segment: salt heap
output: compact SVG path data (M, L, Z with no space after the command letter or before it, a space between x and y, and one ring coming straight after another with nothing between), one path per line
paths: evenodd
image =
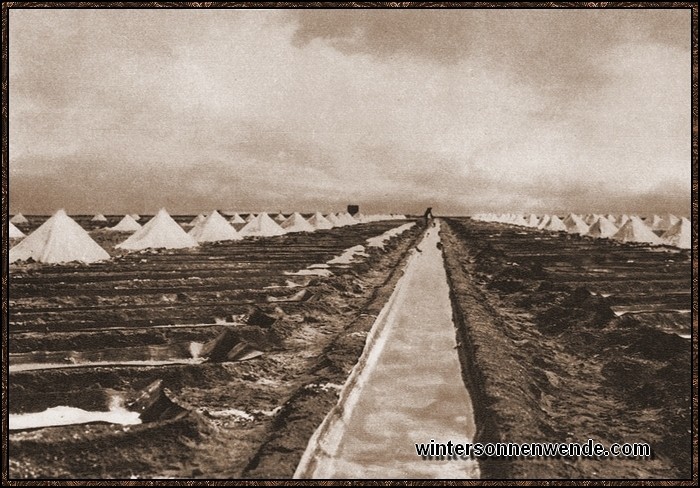
M513 215L510 219L509 223L513 225L522 226L528 226L528 222L522 214L516 214L518 215Z
M549 214L545 214L541 219L538 224L537 227L537 229L543 229L549 222L551 218Z
M563 222L566 227L566 231L569 233L573 233L577 234L584 235L588 232L589 226L577 215L573 213L570 213Z
M537 227L539 221L538 217L534 214L530 214L527 220L527 226L530 227Z
M198 244L196 240L185 232L172 218L165 209L161 209L153 218L140 229L123 242L115 247L130 250L140 250L148 248L165 248L170 249L196 247Z
M243 224L247 222L237 213L235 213L231 219L230 218L229 223L234 224Z
M590 227L586 235L597 238L609 238L618 232L618 228L606 218L604 216L600 216Z
M130 215L127 214L121 219L119 223L112 227L107 230L126 232L132 232L137 231L141 229L141 225Z
M313 232L315 229L311 224L304 219L302 215L295 211L291 216L283 221L280 226L288 232Z
M583 219L584 222L589 226L596 222L598 220L599 216L595 214L587 214Z
M198 242L213 242L229 240L240 240L242 238L230 224L215 209L203 221L196 224L194 228L189 231L189 235L193 237Z
M359 223L354 217L347 212L343 212L345 213L340 213L337 215L337 219L343 224L341 225L355 225Z
M542 229L554 232L563 231L568 231L565 225L558 216L552 215L549 220Z
M680 220L679 218L672 214L668 213L661 220L655 230L668 230Z
M142 218L137 214L132 214L130 216L136 221L138 221Z
M637 217L628 218L628 219L622 227L611 237L614 239L623 242L632 242L647 243L655 245L662 244L662 240Z
M28 224L28 220L20 213L14 215L10 220L11 223L16 224Z
M21 231L11 222L10 222L8 227L9 233L9 238L20 238L25 237L25 234Z
M335 227L341 227L345 225L341 221L337 214L330 213L324 217Z
M663 222L662 218L657 215L653 215L652 217L646 219L645 224L650 228L653 230L660 230L660 226Z
M244 220L247 224L248 223L252 221L256 218L256 215L254 213L250 213Z
M287 218L280 212L274 218L275 221L279 223L280 223L284 222Z
M691 225L689 220L683 217L667 230L661 237L661 238L666 244L684 249L691 249Z
M48 263L62 263L74 261L78 261L88 263L110 259L109 254L96 243L83 228L72 219L61 209L21 242L10 250L9 257L9 262L32 259L37 262Z
M285 230L281 227L266 213L262 212L256 217L255 217L242 228L239 232L241 236L276 236L285 234Z
M320 212L316 212L313 216L308 219L308 223L315 229L329 229L333 228L333 224L326 219Z
M188 225L193 226L195 226L205 221L207 217L204 215L200 213L194 219L190 221Z
M359 223L366 223L366 216L360 212L356 213L357 214L352 215L352 218Z
M92 221L101 222L106 222L107 220L105 216L103 215L104 214L98 213L91 219Z

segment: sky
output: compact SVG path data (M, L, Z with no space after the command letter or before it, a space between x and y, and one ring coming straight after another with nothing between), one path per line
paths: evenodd
M430 205L435 215L468 215L481 212L565 212L691 213L691 21L689 9L397 10L9 9L9 213L48 214L62 207L70 213L152 213L164 206L172 213L197 213L215 208L240 211L338 211L356 203L364 213L392 212L421 213Z

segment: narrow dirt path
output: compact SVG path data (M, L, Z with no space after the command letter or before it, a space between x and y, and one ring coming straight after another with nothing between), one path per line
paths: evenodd
M439 225L428 230L416 253L409 262L404 275L374 327L379 331L364 354L341 395L340 401L313 436L295 475L299 478L478 478L479 470L476 461L460 459L439 459L424 460L416 454L416 443L445 442L470 442L475 432L470 398L462 380L446 274L440 249Z

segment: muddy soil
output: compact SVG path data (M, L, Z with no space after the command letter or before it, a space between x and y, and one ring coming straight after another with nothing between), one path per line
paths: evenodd
M486 459L480 461L482 476L487 478L574 479L588 478L629 479L691 478L691 368L697 368L697 362L692 360L691 343L674 332L690 332L690 316L683 311L690 306L690 254L682 251L648 248L561 234L550 234L465 219L447 219L441 231L465 380L473 400L477 430L476 442L585 442L590 438L600 443L647 442L654 452L650 459L607 458L603 459L546 458ZM621 296L637 311L645 307L647 289L654 289L657 308L668 316L661 324L645 313L617 315L614 310Z
M315 236L297 235L204 248L191 252L129 254L98 267L21 265L12 268L10 347L11 353L91 351L107 348L173 344L185 341L207 342L229 326L265 355L241 362L125 367L92 367L16 372L10 375L10 413L37 412L59 404L99 410L116 395L125 401L159 378L175 400L190 411L184 418L132 426L93 424L12 432L9 445L11 478L81 478L85 479L170 477L177 478L290 478L314 430L337 400L337 385L342 384L362 351L366 334L390 293L409 251L422 231L416 227L391 240L384 250L368 248L369 255L348 266L332 266L333 276L290 276L286 274L332 258L343 250L400 224L382 222L325 231ZM209 285L219 287L221 296L199 291L195 281L186 293L196 298L179 306L151 301L141 308L143 296L175 295L187 277L210 273ZM149 281L131 281L129 287L115 288L125 270L134 268L135 262L155 271L169 269L165 276ZM258 309L277 320L270 326L248 324L244 319ZM308 301L273 301L303 289L310 293ZM241 273L231 273L209 257L240 264ZM280 293L268 286L286 286L289 279L296 284ZM182 325L176 328L154 328L155 322ZM85 299L92 294L102 300L86 307ZM142 287L145 293L133 295L120 291ZM60 307L50 308L47 302L61 298ZM108 316L110 305L120 313ZM239 306L227 302L248 300ZM46 294L35 290L45 286Z

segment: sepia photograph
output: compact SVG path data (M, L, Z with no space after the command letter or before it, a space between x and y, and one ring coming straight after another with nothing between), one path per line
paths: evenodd
M477 2L237 3L220 2L2 3L3 225L3 484L152 481L158 484L327 480L369 481L502 480L518 485L538 481L657 481L670 486L698 481L697 244L697 3L601 2L493 4Z

